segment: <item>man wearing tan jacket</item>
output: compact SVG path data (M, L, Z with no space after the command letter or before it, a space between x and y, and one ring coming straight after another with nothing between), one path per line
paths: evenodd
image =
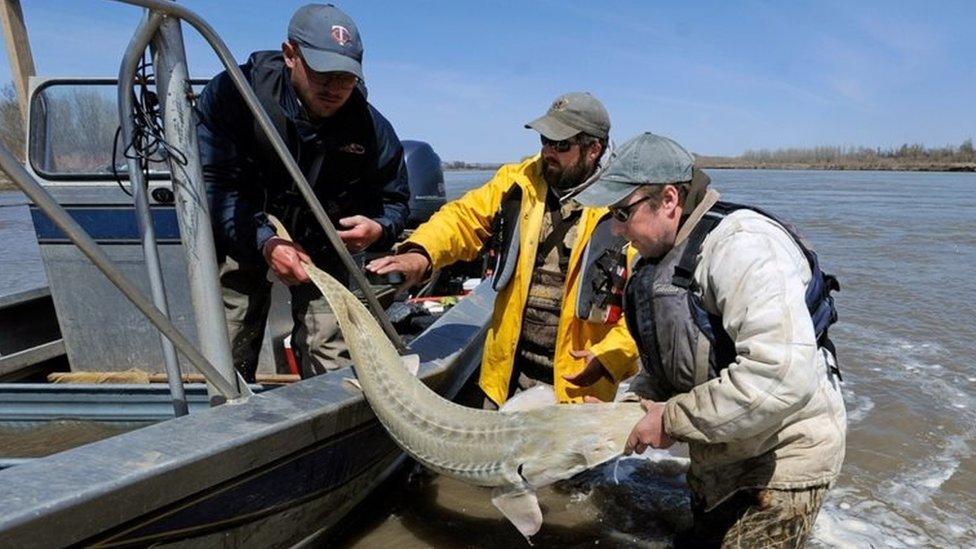
M676 539L677 546L797 547L807 538L829 485L839 474L845 451L846 417L827 328L836 318L830 293L837 281L820 271L818 259L790 226L755 208L719 202L715 190L702 191L705 179L686 150L670 139L645 132L624 144L599 180L577 196L579 202L590 207L609 206L616 233L624 235L642 256L628 283L625 300L626 320L640 351L644 367L630 388L648 411L631 433L626 450L641 453L648 447L667 448L677 441L689 443L691 462L688 479L693 494L694 528Z

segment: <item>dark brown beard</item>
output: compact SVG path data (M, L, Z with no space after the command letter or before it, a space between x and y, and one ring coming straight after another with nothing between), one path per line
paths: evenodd
M546 163L544 160L542 174L544 179L551 189L557 192L569 190L583 183L590 172L592 167L587 165L584 154L581 152L577 161L566 169L559 168L558 165Z

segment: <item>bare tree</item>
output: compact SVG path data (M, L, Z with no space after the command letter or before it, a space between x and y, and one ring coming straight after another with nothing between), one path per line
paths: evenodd
M118 123L118 116L113 97L109 94L112 90L108 88L87 88L80 86L46 88L43 93L43 137L33 137L32 141L38 141L43 151L35 161L46 171L54 173L106 173L111 165L112 143Z
M0 90L0 136L4 147L23 162L25 147L25 134L22 114L18 99L18 95L12 83L6 83Z
M0 90L0 143L17 158L23 162L25 155L25 134L23 120L17 94L12 83L7 83ZM8 180L6 174L0 171L0 190L14 187Z

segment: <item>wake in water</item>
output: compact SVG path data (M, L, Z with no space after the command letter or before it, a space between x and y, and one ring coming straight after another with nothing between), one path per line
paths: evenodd
M882 327L845 326L844 351L848 365L844 394L849 411L849 454L837 486L830 492L814 530L811 547L836 547L973 546L976 542L976 521L973 517L974 465L976 434L976 378L963 372L965 365L939 341L910 341Z

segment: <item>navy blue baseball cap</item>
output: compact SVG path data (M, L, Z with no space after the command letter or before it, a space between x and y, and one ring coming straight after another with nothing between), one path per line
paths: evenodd
M305 62L315 72L343 72L355 74L360 80L364 79L362 69L363 46L358 29L350 17L341 10L330 4L308 4L298 9L291 18L288 28L288 39L297 45Z

